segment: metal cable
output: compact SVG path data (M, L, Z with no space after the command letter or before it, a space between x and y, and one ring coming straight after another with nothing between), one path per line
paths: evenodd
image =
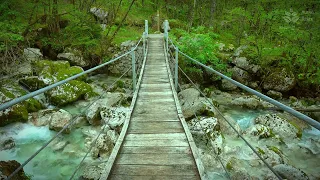
M218 153L216 152L212 143L212 141L204 130L204 129L201 123L200 123L201 121L196 114L194 110L193 113L198 121L196 122L200 124L201 128L201 129L207 138L209 140L212 147L212 149L215 155L215 159L219 159L218 160L222 166L228 177L228 179L231 179L229 174L222 161ZM180 89L182 89L179 83L178 85ZM189 106L191 105L189 101L186 102L190 105Z
M73 118L73 120L66 125L52 138L39 149L30 157L22 164L12 173L8 176L6 180L9 180L15 175L26 165L35 157L45 148L55 139L65 130L74 123L77 118L81 116L84 111L80 114L79 114ZM114 86L116 82L122 78L131 68L131 66L127 71L120 76L117 80L115 80L113 84L109 86L107 90L102 94L94 101L86 106L85 109L85 110L91 106L94 103L102 97L108 90Z
M0 105L0 111L1 111L10 107L23 101L33 97L39 94L43 93L56 87L70 81L79 77L85 74L87 74L96 70L102 67L112 63L129 54L136 49L141 42L142 40L142 38L141 38L136 46L131 50L127 52L122 55L115 58L105 63L104 63L92 68L70 77L61 81L55 83L51 85L45 87L36 91L29 93L23 96L19 97Z
M212 68L205 65L192 58L184 53L180 51L178 52L183 55L189 59L196 64L201 66L206 69L225 79L248 92L255 95L268 102L291 114L300 119L303 120L312 126L319 130L320 130L320 123L313 119L295 110L290 107L283 104L263 94L254 90L232 79L213 69Z
M178 66L179 69L183 74L200 93L214 108L219 114L229 125L237 134L250 148L263 162L277 177L278 179L282 180L282 177L266 162L260 155L251 145L236 129L223 115L220 111L206 96L193 82L182 69Z
M82 161L81 161L76 169L72 175L70 179L71 180L74 176L81 166L83 162L87 156L91 151L97 140L101 134L104 130L107 124L107 122L106 122L103 128L99 133L99 134L95 140L92 146L92 143L91 145L85 156L83 157ZM113 87L113 85L121 79L132 67L129 68L116 80L114 82L103 94L103 95L107 92L108 92L109 89ZM90 107L93 103L89 106ZM118 108L117 106L116 110ZM110 119L109 117L108 121Z

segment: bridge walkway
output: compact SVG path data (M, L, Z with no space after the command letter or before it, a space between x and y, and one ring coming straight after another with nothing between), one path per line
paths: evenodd
M143 76L135 105L126 134L108 176L108 179L119 179L123 180L128 179L132 180L137 179L195 179L200 179L200 177L194 155L195 153L190 144L194 143L186 133L186 129L188 133L190 133L186 126L184 120L181 122L179 117L173 92L172 83L170 80L168 67L166 61L163 43L163 35L150 35L148 37L148 53Z

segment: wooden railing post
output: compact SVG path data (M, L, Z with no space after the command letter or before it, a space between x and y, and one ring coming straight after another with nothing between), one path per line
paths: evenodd
M175 52L175 74L174 78L175 82L175 88L177 92L178 90L178 61L179 51L178 47L176 47Z
M133 83L132 81L133 85L133 93L135 91L136 87L136 75L135 60L135 49L133 46L132 50L131 55L132 53L132 77Z

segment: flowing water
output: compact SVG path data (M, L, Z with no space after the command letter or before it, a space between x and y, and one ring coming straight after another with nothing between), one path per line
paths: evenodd
M295 167L304 171L312 179L320 179L320 147L314 143L315 138L319 143L320 135L320 131L314 128L304 129L301 140L297 139L291 142L287 142L286 145L277 142L271 139L260 139L262 140L245 135L244 136L254 148L270 146L275 146L279 148L282 153L283 153L287 163ZM264 164L256 165L258 157L254 155L252 150L239 138L233 135L224 135L225 153L221 157L225 167L230 157L236 157L241 160L244 160L241 166L252 176L258 177L262 179L268 174L272 174ZM254 119L260 115L271 113L271 112L257 110L237 109L229 109L224 114L230 117L239 124L240 128L244 131L254 124ZM208 175L210 179L228 179L226 174L219 162L212 158L212 162L204 163L206 167ZM208 155L214 157L213 152L206 151ZM209 147L201 147L205 149Z

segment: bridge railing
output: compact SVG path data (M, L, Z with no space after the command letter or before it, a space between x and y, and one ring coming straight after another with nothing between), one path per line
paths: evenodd
M264 100L276 106L285 111L302 120L306 122L310 125L319 130L320 130L320 123L313 119L297 111L292 108L281 103L261 93L238 82L230 78L208 66L191 57L185 53L179 50L178 46L174 44L172 40L170 39L168 30L169 24L167 20L165 20L164 25L164 35L166 50L169 59L173 59L171 67L172 71L174 71L174 78L175 88L178 92L178 87L180 87L178 79L178 72L180 71L188 80L194 87L194 88L198 90L203 97L205 97L208 102L218 113L227 123L234 131L246 144L263 162L274 174L279 180L283 178L275 171L271 165L267 163L255 149L241 134L230 122L228 119L226 119L219 109L214 105L212 101L208 98L206 96L196 85L191 79L179 66L179 54L183 56L188 60L196 64L217 75L244 90L259 97ZM219 157L219 152L215 152L217 160L218 159L229 178L230 179L229 175L226 168ZM209 137L208 139L213 147L214 150L214 147L212 142ZM172 53L169 46L173 48L174 52ZM196 118L198 118L195 112L193 112Z
M50 90L66 83L79 77L92 72L96 70L120 60L124 57L131 54L132 59L132 63L131 67L124 72L120 77L111 84L104 93L99 96L97 100L98 100L109 90L115 85L118 80L119 80L125 75L132 69L132 78L133 92L135 91L137 82L136 77L137 72L136 63L136 57L135 52L141 43L143 43L143 60L145 60L147 53L147 49L148 27L148 22L149 21L145 20L145 27L141 37L136 45L129 51L119 56L104 63L87 70L75 75L60 81L48 86L12 100L0 105L0 111L3 111L15 105L33 97L46 92ZM31 156L23 163L12 173L8 176L6 180L10 180L11 179L34 158L65 130L73 125L76 120L81 114L79 116L73 117L71 121L67 124L53 137L48 141ZM87 156L90 151L104 129L107 123L105 125L96 138L89 149L89 150L75 171L70 179L72 179L82 163ZM89 108L95 101L91 102L86 108Z

